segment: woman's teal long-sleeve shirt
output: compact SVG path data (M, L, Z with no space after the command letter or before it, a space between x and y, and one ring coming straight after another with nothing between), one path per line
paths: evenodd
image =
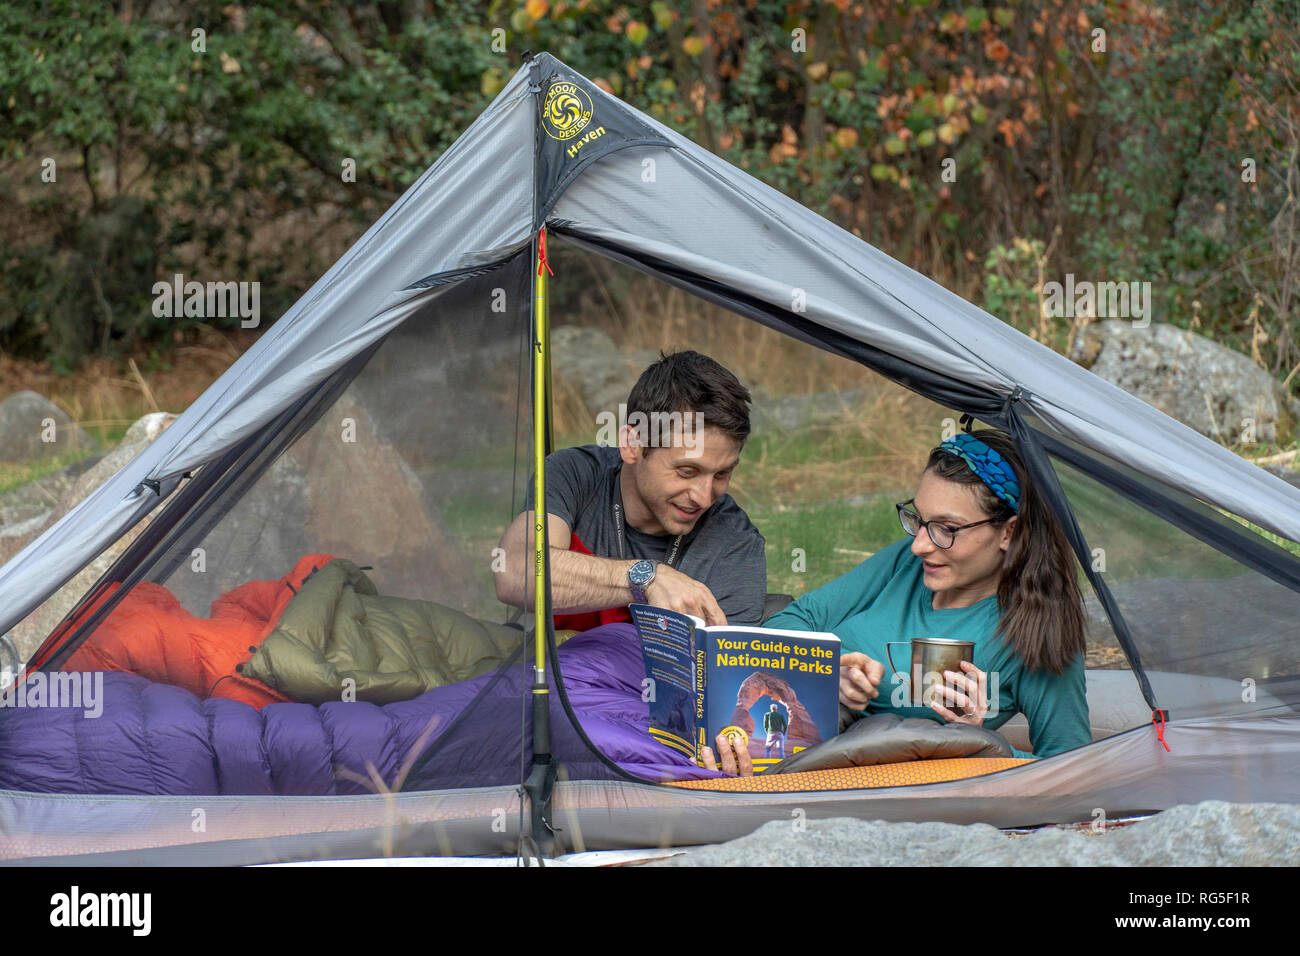
M849 573L809 593L764 623L766 627L831 632L840 637L843 653L859 651L885 664L885 676L878 688L879 696L868 704L867 713L892 712L904 717L927 717L943 722L930 708L911 706L908 685L901 681L911 664L906 646L891 648L902 675L893 675L886 652L885 641L907 641L915 637L947 638L974 642L973 664L988 675L989 713L982 726L995 730L1018 712L1026 714L1033 753L1014 751L1016 757L1049 756L1091 742L1083 657L1077 657L1061 675L1027 669L1012 648L996 634L999 617L996 595L964 608L934 610L931 591L924 585L922 561L910 552L911 538L905 538L872 556Z

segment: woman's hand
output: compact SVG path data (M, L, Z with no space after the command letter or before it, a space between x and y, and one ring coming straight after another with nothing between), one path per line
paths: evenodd
M948 684L938 683L933 684L934 696L930 707L948 722L981 726L988 710L987 691L987 675L969 662L961 660L960 665L964 674L944 670L943 675ZM965 714L957 713L964 710Z
M861 652L852 652L841 656L840 663L839 694L840 702L855 712L864 710L871 700L879 696L877 688L884 675L884 665Z

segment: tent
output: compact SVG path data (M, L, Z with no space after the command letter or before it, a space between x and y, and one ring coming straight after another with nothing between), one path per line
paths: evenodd
M295 595L311 574L289 575L302 555L349 558L370 571L379 593L434 601L516 632L514 651L478 674L433 728L404 701L388 705L279 703L259 713L305 722L352 755L354 777L374 763L383 785L304 791L272 772L248 792L224 794L191 783L248 756L223 752L189 767L150 765L156 792L132 792L107 782L91 793L46 786L0 789L0 860L238 863L399 853L483 854L609 848L722 841L792 814L1022 826L1148 812L1198 800L1281 801L1300 793L1299 561L1259 531L1300 542L1300 491L1091 374L673 132L544 54L531 58L466 132L272 328L147 449L0 570L0 634L35 620L70 586L86 592L26 657L27 675L53 673L100 640L103 626L132 595L175 596L175 613L203 617L209 604L247 581L283 579ZM521 619L495 600L489 568L497 534L520 509L537 463L550 448L546 238L579 254L609 258L808 344L847 357L925 397L1015 435L1059 516L1128 667L1088 674L1094 744L980 777L882 787L765 792L671 786L628 771L572 706L545 605ZM165 748L256 716L239 701L203 702L146 682L120 691L160 702L147 732ZM86 721L65 727L67 753L126 746ZM0 768L22 750L12 713L0 712ZM374 715L342 743L337 706ZM402 755L383 728L402 727Z

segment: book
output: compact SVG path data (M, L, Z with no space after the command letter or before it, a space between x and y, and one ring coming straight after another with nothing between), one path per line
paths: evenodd
M650 734L659 742L702 764L701 749L713 746L718 733L736 734L747 747L757 774L797 752L836 735L839 717L838 707L840 640L833 634L729 625L709 627L698 617L650 605L633 604L628 607L639 637L647 674L642 693L650 708Z

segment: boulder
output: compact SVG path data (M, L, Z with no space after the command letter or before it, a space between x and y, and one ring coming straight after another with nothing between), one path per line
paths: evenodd
M25 390L14 394L0 402L0 462L17 462L45 459L63 455L82 455L98 450L98 443L75 424L58 406L33 391Z
M1199 804L1176 806L1137 822L1097 828L1087 825L1050 826L1024 833L1003 831L985 824L887 822L850 819L808 820L803 828L792 827L790 820L769 822L747 836L729 842L696 849L645 866L1123 866L1291 866L1300 855L1300 804L1238 804L1207 800Z
M865 390L855 389L846 391L772 397L756 387L752 408L751 421L754 432L760 434L776 431L791 432L814 426L832 424L844 420L869 396Z
M1295 648L1300 638L1296 593L1264 576L1242 568L1243 573L1228 577L1149 577L1107 582L1137 642L1144 668L1242 680L1249 677L1258 681L1295 672ZM1128 668L1101 604L1090 591L1085 601L1089 634L1089 666ZM1106 662L1097 655L1101 647L1113 647L1112 658Z
M1261 465L1264 469L1285 481L1289 484L1300 489L1300 472L1276 465Z
M465 608L482 590L470 568L474 562L488 569L495 540L483 544L482 554L466 555L425 500L426 483L436 483L432 472L422 481L392 445L367 410L350 395L344 395L314 429L283 453L199 542L201 556L188 550L165 583L191 614L207 616L213 599L248 580L280 578L304 553L334 553L375 569L370 574L382 593L437 600ZM14 554L154 441L176 416L160 414L145 417L131 427L122 444L77 478L43 519L21 536L0 540L0 546ZM13 638L24 660L142 532L152 514L123 536L13 630ZM343 441L339 422L352 418L356 442Z
M1142 329L1124 320L1107 320L1086 327L1077 338L1070 357L1085 368L1209 437L1229 446L1252 442L1275 444L1290 437L1296 421L1292 401L1272 375L1244 356L1205 337L1168 324L1156 323Z
M500 329L480 328L457 334L455 348L436 348L425 329L402 327L392 337L350 385L347 393L366 412L366 432L382 442L400 450L403 458L414 469L440 466L452 460L489 456L511 437L517 410L514 389L519 372L519 341L505 337ZM360 436L363 424L357 420L357 429ZM528 401L526 379L524 401Z
M177 415L166 412L156 412L147 414L131 425L125 434L118 447L131 446L139 444L147 445L151 443L176 420Z
M342 446L334 429L320 433L315 441L328 443L328 450L294 446L287 455L311 468L302 554L319 549L374 568L371 578L382 594L437 601L460 607L475 590L470 564L490 567L491 555L488 546L479 554L466 555L442 522L440 511L446 504L438 480L445 466L425 465L418 475L398 447L383 440L381 430L370 425L367 410L345 395L329 415L355 418L358 442ZM375 436L366 448L366 435Z
M177 417L173 414L160 412L147 415L132 425L120 446L96 458L88 468L85 462L77 462L75 472L62 477L61 493L44 516L19 528L11 527L9 531L21 531L5 537L0 535L0 562L7 561L111 477L153 441ZM141 532L152 516L148 516L102 553L13 629L12 639L24 661Z
M12 557L22 545L16 543L29 541L34 533L48 525L56 507L80 475L96 464L103 457L103 453L95 453L0 495L0 565Z
M596 431L594 416L602 412L617 414L619 405L626 402L630 390L646 367L658 360L660 354L652 350L621 351L606 332L596 328L577 326L562 326L554 329L551 334L552 374L577 390L592 416L592 432Z
M619 404L626 402L630 390L644 369L659 359L661 354L653 350L621 351L608 334L597 328L578 326L563 326L552 330L552 374L557 380L557 397L565 390L576 391L593 423L594 416L603 412L617 413ZM812 426L831 424L842 420L869 396L865 390L778 396L769 395L760 385L752 388L751 422L754 433L791 432Z
M121 443L114 449L88 456L0 496L0 564L6 562L127 463L150 443L175 419L175 415L160 412L146 415L129 428Z
M145 416L131 426L119 445L98 459L93 467L87 469L79 475L56 507L56 520L67 512L124 467L159 436L178 417L172 413L156 412Z
M279 578L305 554L328 553L373 569L368 573L382 594L439 601L462 609L477 591L472 565L489 569L495 538L478 554L467 555L443 524L438 508L430 505L427 484L439 491L438 469L428 466L418 475L353 393L345 393L317 424L279 457L199 543L204 550L202 563L187 562L165 583L192 614L207 615L211 600L247 581ZM342 423L351 418L346 437Z

